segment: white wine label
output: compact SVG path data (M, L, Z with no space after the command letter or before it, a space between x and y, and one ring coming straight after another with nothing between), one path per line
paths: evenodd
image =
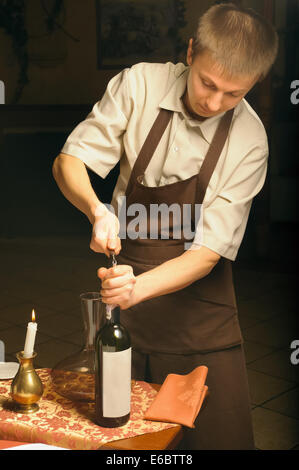
M103 352L103 416L108 418L109 417L116 418L124 416L130 412L131 388L131 348L125 349L127 350L116 352Z

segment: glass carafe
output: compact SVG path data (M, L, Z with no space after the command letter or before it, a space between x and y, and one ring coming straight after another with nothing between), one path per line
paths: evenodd
M88 402L93 402L95 399L95 339L96 333L100 328L105 319L105 305L101 301L100 293L95 292L88 292L80 295L85 337L85 344L81 350L74 354L60 361L51 371L51 377L54 388L57 393L73 401Z

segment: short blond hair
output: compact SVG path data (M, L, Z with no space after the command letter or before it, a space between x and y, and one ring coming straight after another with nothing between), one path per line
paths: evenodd
M221 68L224 74L235 77L240 75L245 76L255 76L261 79L266 76L276 59L278 48L278 36L272 24L264 17L260 15L252 9L241 7L231 3L221 4L211 6L200 19L196 33L193 42L192 50L194 56L206 50L210 52L213 58Z

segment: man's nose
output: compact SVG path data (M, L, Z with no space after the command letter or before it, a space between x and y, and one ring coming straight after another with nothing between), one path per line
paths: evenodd
M211 93L206 101L206 104L210 111L215 112L216 112L221 109L221 107L223 96L221 92L217 93Z

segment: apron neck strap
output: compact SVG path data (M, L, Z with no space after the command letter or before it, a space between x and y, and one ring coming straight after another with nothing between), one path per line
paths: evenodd
M207 188L209 183L222 151L228 135L234 112L234 109L231 109L221 118L214 136L199 172L197 180L197 186L196 201L199 205L203 202Z
M234 111L234 108L225 113L221 119L200 170L197 180L196 202L199 204L203 202L207 187L220 156L227 138L232 120ZM165 109L161 109L141 149L133 167L126 191L126 195L130 194L133 185L137 177L144 175L145 171L172 116L173 112Z
M126 191L126 196L130 193L133 185L138 176L142 175L143 176L148 165L171 118L173 114L173 112L165 109L161 109L141 149L133 167L129 181Z

